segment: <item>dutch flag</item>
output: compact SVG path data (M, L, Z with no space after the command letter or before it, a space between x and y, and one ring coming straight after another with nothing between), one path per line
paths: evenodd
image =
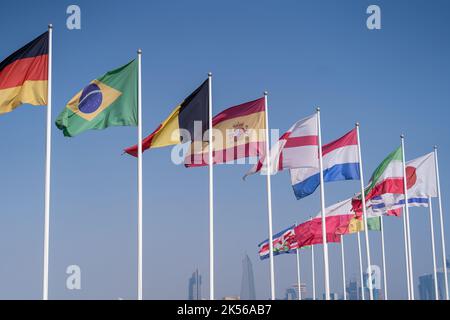
M342 137L322 147L323 161L323 168L324 182L340 181L345 180L360 180L359 169L357 135L356 129L353 129ZM292 186L297 199L301 199L311 194L316 190L320 183L319 169L314 167L312 168L298 168L290 170Z

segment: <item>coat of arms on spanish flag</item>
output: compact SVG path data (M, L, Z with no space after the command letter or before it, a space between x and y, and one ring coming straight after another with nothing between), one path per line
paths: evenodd
M50 33L46 32L13 53L0 63L0 114L9 113L22 104L41 105L47 105L48 67L49 35Z

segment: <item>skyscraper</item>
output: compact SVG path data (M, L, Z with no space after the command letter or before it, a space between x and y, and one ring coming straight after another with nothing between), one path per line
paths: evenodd
M254 279L253 269L251 261L248 255L246 254L243 260L243 270L241 286L241 291L240 298L243 300L255 300L256 298L255 286Z
M197 268L195 272L194 272L189 280L188 287L188 299L191 300L201 300L201 277L199 273Z
M419 277L419 286L418 284L420 300L435 300L435 296L434 281L433 274L427 274ZM445 280L443 271L441 270L437 272L438 294L439 295L438 300L445 300Z
M356 280L350 280L350 281L347 285L346 290L348 295L348 299L351 300L359 300L359 297L358 284Z

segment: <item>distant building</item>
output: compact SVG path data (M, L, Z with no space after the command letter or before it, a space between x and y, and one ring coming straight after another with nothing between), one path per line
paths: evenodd
M201 300L201 286L202 282L200 274L199 276L198 268L192 275L190 279L189 278L188 291L188 299L191 300Z
M255 284L254 279L253 269L251 261L248 255L246 254L243 260L242 264L243 270L241 286L241 290L240 299L245 300L256 300Z
M330 293L330 300L339 300L339 295L336 293ZM326 300L326 296L327 295L323 294L323 300Z
M434 281L433 274L427 274L419 277L419 286L418 284L419 292L419 296L421 300L435 300L435 296ZM437 272L438 292L438 296L439 300L445 300L445 281L444 274L442 270ZM448 274L448 269L447 272Z
M300 285L300 290L297 282L290 287L286 289L285 294L285 300L298 300L299 293L299 289L301 293L301 298L304 299L306 298L306 294L307 292L306 288L306 284L302 283Z
M356 280L350 280L346 287L347 296L348 300L359 300L359 295L358 284Z
M381 288L373 288L373 300L383 300L383 294ZM366 286L364 286L364 296L366 300L369 300L370 299L370 295L369 288ZM367 284L368 282L368 275L369 274L365 273L363 275L363 280L364 284ZM361 295L362 298L362 291L361 287L359 291Z

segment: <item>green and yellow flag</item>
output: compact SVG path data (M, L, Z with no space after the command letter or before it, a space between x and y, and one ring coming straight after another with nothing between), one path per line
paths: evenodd
M137 126L138 122L138 99L137 95L138 81L138 62L134 60L119 68L106 73L105 75L93 81L71 99L56 120L56 126L63 131L64 136L73 137L87 130L100 130L112 126Z

